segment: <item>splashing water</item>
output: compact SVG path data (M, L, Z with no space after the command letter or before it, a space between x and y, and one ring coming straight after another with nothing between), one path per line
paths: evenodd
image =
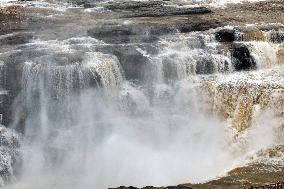
M86 52L82 53L82 59L74 59L68 58L73 52L61 48L62 42L51 48L57 53L41 56L26 62L23 67L22 84L22 90L16 101L17 105L15 126L19 125L24 116L25 127L21 150L22 154L22 163L17 182L4 188L36 189L99 188L116 187L122 185L133 185L137 186L154 185L170 185L188 182L203 182L223 173L239 162L247 151L253 151L273 144L273 129L269 128L264 129L270 133L262 144L248 141L248 150L240 154L232 153L230 143L232 132L226 129L228 122L220 120L217 116L211 116L210 99L201 92L204 82L216 81L214 100L215 106L221 105L227 93L218 93L222 82L237 85L243 78L258 77L257 73L250 75L243 73L229 77L226 74L233 71L229 52L218 52L219 45L209 36L199 36L194 35L189 36L178 35L177 38L161 40L158 45L159 52L154 55L145 55L150 60L149 65L153 73L153 77L150 82L139 85L135 82L126 80L118 58L112 55L92 51L91 43L86 44ZM277 61L275 45L265 42L249 42L248 46L260 69L274 67ZM248 133L259 140L265 126L256 119L254 125ZM242 107L243 98L237 98L238 107ZM232 111L233 116L241 112L228 106ZM205 59L211 60L205 65L200 65ZM58 50L65 55L58 57ZM208 76L202 75L208 73L213 74ZM266 124L276 124L272 121ZM231 81L225 81L230 77Z
M194 78L171 84L156 81L151 88L140 86L124 80L120 66L116 57L100 53L88 52L83 55L82 62L72 62L59 58L53 58L54 54L42 56L24 64L22 80L22 91L18 98L18 121L15 125L19 124L21 112L25 112L25 136L22 143L23 164L20 173L18 184L21 188L99 188L113 187L121 185L163 185L176 184L190 181L195 182L204 181L217 175L229 168L235 159L226 149L227 144L224 131L224 125L215 118L206 115L205 104L196 90L198 83ZM114 95L108 96L109 91Z

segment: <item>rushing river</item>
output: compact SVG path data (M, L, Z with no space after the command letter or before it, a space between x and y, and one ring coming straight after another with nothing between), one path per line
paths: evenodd
M223 175L232 168L243 165L249 161L246 156L275 145L283 144L283 134L281 129L283 104L276 104L283 100L284 89L283 60L279 54L282 48L281 43L275 41L271 32L262 32L263 40L243 39L250 36L240 32L235 35L236 44L245 46L247 65L238 67L236 61L239 51L228 50L228 46L215 39L217 28L202 32L182 33L160 36L155 44L137 44L127 47L139 54L139 60L134 58L123 59L116 53L106 53L100 49L125 48L128 44L116 47L97 39L81 36L55 40L34 39L20 48L9 51L10 58L23 52L25 57L21 62L21 75L15 83L19 81L18 93L13 102L13 118L8 127L23 133L19 136L20 146L17 151L20 160L7 170L12 177L4 188L11 189L63 189L94 188L98 189L126 185L144 186L151 185L159 186L204 182ZM217 5L242 2L238 0L222 1L204 1L192 0L185 3L192 4L200 3ZM12 73L6 58L0 63L0 73L3 77ZM9 153L0 155L3 165L7 164ZM3 95L7 94L3 88Z

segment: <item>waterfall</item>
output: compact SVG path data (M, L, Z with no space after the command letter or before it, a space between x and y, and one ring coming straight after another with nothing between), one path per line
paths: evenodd
M127 35L126 40L122 36L121 43L106 43L100 40L85 36L84 32L75 38L69 38L69 33L63 39L49 40L38 34L38 38L16 47L0 57L0 106L2 110L2 100L11 97L9 107L4 113L12 117L9 127L22 134L18 136L8 129L0 127L0 179L0 185L7 189L38 189L64 189L93 188L100 189L125 185L142 187L146 185L160 186L205 182L227 173L230 169L244 165L252 159L259 159L266 150L283 144L284 71L283 62L283 30L261 30L259 26L225 27L186 33L176 31L167 35L156 35L162 27L152 31L155 36L144 43L132 43L132 38L138 37L145 38L149 36L142 32L141 36L134 34L141 26L133 29L133 34L119 27L113 32L111 23L108 28L110 34ZM240 0L190 0L187 4L207 4L222 5L226 3L243 2ZM74 8L66 15L56 18L60 19L69 14L77 14L85 18L92 10L82 11ZM230 34L229 38L222 39L222 33L225 29ZM128 21L124 20L122 26L127 28ZM57 5L50 2L46 6ZM91 23L99 25L101 21ZM64 27L57 30L63 31Z
M22 89L16 101L17 105L15 126L25 124L24 135L21 150L23 163L20 172L19 182L23 188L34 188L30 184L37 180L40 188L76 188L80 187L89 188L98 188L113 187L119 185L135 185L142 186L146 183L153 185L176 184L189 180L196 182L205 180L226 170L235 159L230 152L225 150L227 145L223 123L216 118L205 115L208 110L206 103L198 91L200 82L195 73L191 74L187 71L186 62L181 65L176 61L168 62L169 66L178 66L177 72L163 75L164 79L151 81L152 86L148 88L147 82L141 85L125 80L123 71L118 60L115 56L101 53L88 51L79 55L83 58L71 59L65 48L53 47L48 54L31 59L23 64L22 83ZM172 82L168 83L166 79L177 73L177 78ZM156 69L152 72L158 75L165 70ZM149 60L165 58L159 55L155 57L149 57ZM209 145L213 147L207 150L205 156L203 149ZM190 58L193 62L197 55ZM63 182L57 183L59 177ZM182 54L177 54L182 58Z

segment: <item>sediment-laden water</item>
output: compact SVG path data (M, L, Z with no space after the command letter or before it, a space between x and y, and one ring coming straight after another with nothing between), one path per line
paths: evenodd
M0 183L4 188L23 189L105 188L131 185L141 187L149 185L160 186L206 182L225 175L229 170L257 162L272 164L282 170L284 131L283 127L284 97L284 36L284 25L279 23L261 23L237 25L229 24L213 17L219 18L209 8L231 3L238 3L242 1L184 1L179 1L180 6L176 6L177 1L171 1L166 5L162 2L111 2L79 1L57 2L53 1L11 2L15 6L24 9L13 9L15 13L7 23L13 19L18 26L3 29L0 38L0 112L3 125L0 129ZM8 3L3 1L1 16L6 19ZM275 153L266 156L272 148ZM191 8L202 5L207 8ZM14 16L23 13L23 17Z

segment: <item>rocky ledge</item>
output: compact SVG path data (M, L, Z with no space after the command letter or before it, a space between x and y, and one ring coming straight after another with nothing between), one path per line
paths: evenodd
M111 189L192 189L191 187L182 185L177 185L179 186L174 186L160 187L148 186L140 188L135 187L131 186L127 187L126 186L122 186L115 188L108 188Z

